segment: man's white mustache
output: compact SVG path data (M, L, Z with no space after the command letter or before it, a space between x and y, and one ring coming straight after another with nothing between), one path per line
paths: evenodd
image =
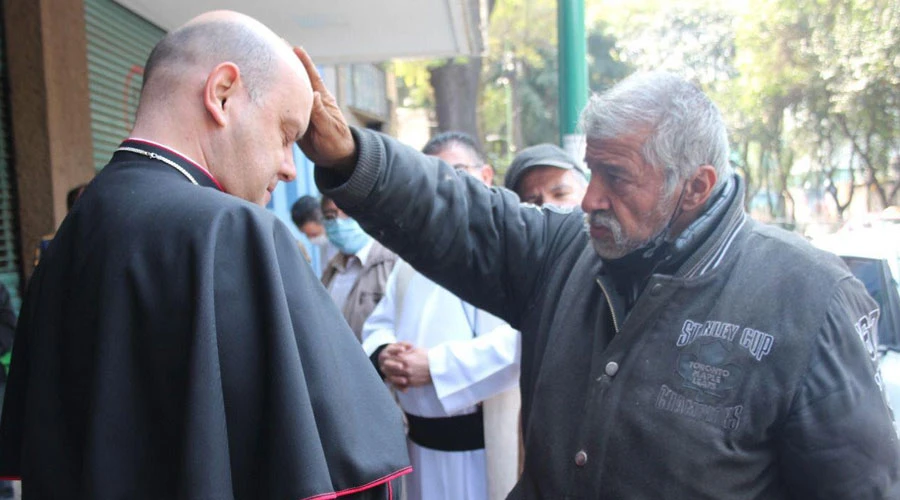
M585 215L585 223L589 226L601 226L610 229L619 227L618 220L611 213L599 211L595 211Z

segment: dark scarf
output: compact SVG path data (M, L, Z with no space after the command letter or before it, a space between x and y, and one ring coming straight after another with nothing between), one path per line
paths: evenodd
M665 274L674 274L693 252L706 240L721 219L736 192L734 178L729 178L712 197L705 210L675 239L670 238L670 227L680 210L681 198L677 203L672 217L664 230L645 245L618 259L605 259L603 269L612 279L617 291L624 299L626 315L630 310L651 276L656 273Z

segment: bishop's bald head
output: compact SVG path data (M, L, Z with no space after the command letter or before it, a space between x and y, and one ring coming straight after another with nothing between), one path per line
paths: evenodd
M165 36L152 51L145 68L144 82L133 135L166 144L183 152L209 170L229 193L259 204L265 204L278 181L294 179L295 175L292 146L302 135L308 126L313 96L308 74L288 44L260 22L245 15L229 11L214 11L201 15Z

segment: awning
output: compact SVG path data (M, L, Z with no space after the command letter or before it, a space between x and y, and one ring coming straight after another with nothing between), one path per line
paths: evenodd
M374 62L400 58L430 58L480 54L483 49L483 36L479 25L481 0L260 0L252 2L244 0L114 0L167 31L176 28L200 13L216 9L234 10L252 16L267 25L293 45L303 46L319 64Z

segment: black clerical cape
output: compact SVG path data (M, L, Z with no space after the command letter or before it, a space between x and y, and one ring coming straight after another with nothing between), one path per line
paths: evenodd
M270 212L222 192L207 173L180 155L152 143L130 140L123 145L167 158L181 168L134 152L119 152L91 183L61 227L32 278L20 318L0 432L0 476L22 478L25 498L132 499L276 499L389 498L391 480L409 471L401 415L354 336L298 249L291 232Z

